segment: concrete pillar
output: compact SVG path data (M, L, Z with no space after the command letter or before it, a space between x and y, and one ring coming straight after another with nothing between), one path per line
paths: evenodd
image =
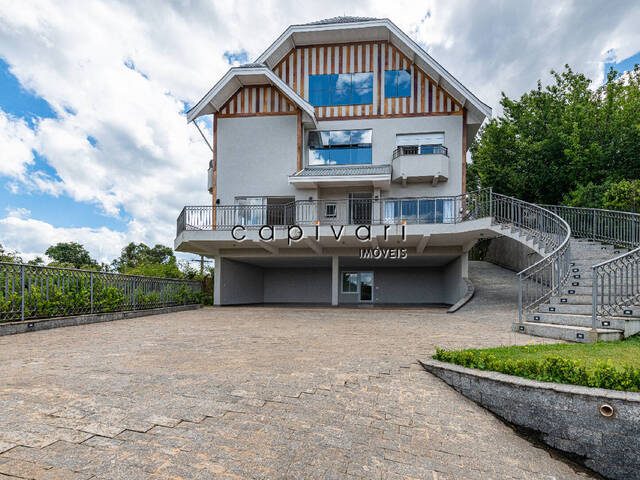
M467 252L461 256L461 274L462 278L469 278L468 265L469 267L469 253Z
M332 273L331 290L332 306L337 306L339 297L339 286L340 282L339 275L339 257L334 255L332 258Z
M222 305L221 301L222 281L223 259L221 255L217 255L213 258L215 259L214 268L214 305L218 306Z

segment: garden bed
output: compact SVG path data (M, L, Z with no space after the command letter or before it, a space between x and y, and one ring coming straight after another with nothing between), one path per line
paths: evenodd
M437 349L434 359L470 368L493 371L535 380L635 392L640 392L640 336L634 336L622 341L591 344L532 344L521 346L512 346L484 349L474 349L451 351Z

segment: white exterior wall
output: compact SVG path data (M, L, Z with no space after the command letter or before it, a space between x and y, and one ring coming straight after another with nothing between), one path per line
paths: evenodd
M297 115L282 115L280 116L266 116L219 118L217 122L217 195L222 205L233 205L236 196L297 196L302 199L308 197L304 193L300 194L293 186L288 184L288 176L294 173L297 168Z

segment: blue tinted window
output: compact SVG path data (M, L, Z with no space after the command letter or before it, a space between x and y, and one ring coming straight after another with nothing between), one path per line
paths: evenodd
M385 98L397 97L397 80L396 71L385 71Z
M309 165L334 165L357 164L372 164L371 136L371 130L340 130L338 131L313 131L309 133L308 141L309 151Z
M309 100L312 105L317 106L348 105L373 103L373 72L367 72L363 73L334 74L320 75L309 75Z
M411 97L411 77L410 72L403 70L399 70L397 71L385 71L385 97L389 98L400 97Z
M337 89L332 91L331 102L329 105L347 105L351 104L351 89Z

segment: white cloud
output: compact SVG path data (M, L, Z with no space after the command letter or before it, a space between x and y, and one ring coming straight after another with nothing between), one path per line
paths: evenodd
M24 120L10 116L0 109L0 174L15 179L24 179L28 165L32 164L34 160L32 150L35 146L35 134L28 126Z
M2 234L0 242L11 249L21 252L21 256L26 260L39 256L43 256L44 251L50 246L59 242L66 242L82 240L83 245L91 252L94 257L100 261L110 262L120 254L120 246L126 242L126 234L110 230L106 228L56 228L45 222L23 217L20 212L11 212L7 217L0 219L0 230Z
M350 15L388 17L425 46L429 53L484 101L496 109L502 90L514 97L534 87L538 78L548 78L548 70L569 64L600 82L607 50L623 58L640 45L638 2L616 2L605 6L588 2L408 1L358 1L345 5L345 1L307 2L266 0L257 10L255 1L130 2L106 1L101 2L37 0L16 5L8 0L0 0L0 54L24 87L47 99L59 117L40 121L32 129L21 120L0 113L0 174L10 178L9 189L34 189L98 205L108 215L119 216L123 210L131 219L125 232L88 229L58 229L37 221L11 215L0 221L0 236L10 247L34 253L52 243L44 233L85 243L95 256L116 255L126 241L172 244L176 217L184 204L209 204L210 197L206 191L206 170L210 153L194 127L186 124L183 101L194 104L228 69L223 52L246 50L253 61L289 25L345 14ZM38 151L56 171L59 179L41 174L24 176L33 159L31 149ZM94 147L87 137L97 140Z

